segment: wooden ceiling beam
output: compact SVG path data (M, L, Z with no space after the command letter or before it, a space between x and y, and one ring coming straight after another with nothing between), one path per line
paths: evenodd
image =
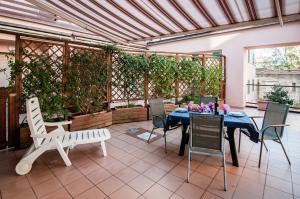
M143 14L154 22L161 27L170 33L174 33L174 31L172 29L165 25L155 17L149 13L134 0L128 0L128 1L132 6L138 10Z
M205 8L199 0L192 0L193 3L200 13L202 13L202 14L211 25L212 26L214 27L218 25L217 24L214 19L213 19Z
M169 1L174 8L188 21L197 29L202 29L202 28L188 13L180 6L176 0L169 0Z
M149 0L149 2L165 16L171 21L179 28L183 31L187 31L189 29L187 29L179 22L171 15L161 6L159 4L156 0Z

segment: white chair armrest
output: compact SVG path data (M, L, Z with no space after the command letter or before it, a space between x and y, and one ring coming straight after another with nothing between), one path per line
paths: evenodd
M53 137L62 136L70 133L67 131L63 131L60 129L56 129L50 132L51 133L39 134L35 135L31 135L31 137L40 138L49 138Z
M72 121L62 121L60 122L44 122L45 126L60 126L67 125L72 123Z

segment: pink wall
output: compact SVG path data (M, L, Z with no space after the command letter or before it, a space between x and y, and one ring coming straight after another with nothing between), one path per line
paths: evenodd
M233 32L197 38L169 43L152 46L148 47L151 51L180 52L191 52L215 50L221 50L226 57L227 74L226 75L226 99L227 103L233 106L241 107L245 106L246 85L248 77L248 75L254 75L251 71L247 70L247 59L246 52L248 47L257 46L299 42L300 44L300 22L286 23L282 28L278 25Z

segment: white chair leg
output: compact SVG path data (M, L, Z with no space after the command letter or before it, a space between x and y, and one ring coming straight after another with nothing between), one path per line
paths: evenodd
M39 147L38 149L34 149L34 145L33 144L25 155L24 158L22 158L16 166L15 170L17 174L22 175L28 174L31 169L32 167L32 165L36 159L48 149L48 147L46 146Z
M60 141L56 140L56 147L61 156L64 161L66 166L70 166L72 165L70 160L67 155L62 146L59 142Z
M101 146L103 153L104 156L107 156L107 153L105 143L104 141L101 141Z
M188 156L188 163L187 176L187 183L189 183L190 179L190 168L191 154L189 149Z

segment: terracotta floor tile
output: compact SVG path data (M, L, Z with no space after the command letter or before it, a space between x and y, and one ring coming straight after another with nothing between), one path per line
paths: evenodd
M39 184L43 182L52 178L54 178L54 176L50 171L49 169L42 171L43 170L39 171L34 172L36 171L34 170L27 175L29 181L32 186Z
M169 198L172 199L184 199L182 197L176 194L174 194Z
M121 180L126 183L130 181L139 175L139 173L133 169L129 167L126 168L117 173L116 176Z
M76 196L85 191L93 186L93 184L88 180L84 177L80 177L80 178L72 182L65 187L68 191L73 197Z
M89 179L89 180L95 184L97 184L103 181L112 175L109 172L103 168L100 168L92 172L85 176Z
M101 168L99 165L94 162L89 162L89 163L81 165L82 166L78 167L78 170L85 175L86 175L92 172Z
M14 190L16 191L10 192L1 192L2 199L33 199L37 198L32 189L30 188L20 191Z
M158 185L159 184L163 186L171 191L175 192L184 182L185 180L176 176L175 176L171 174L167 174L167 175L162 178L162 179L158 181Z
M264 191L264 184L261 184L251 180L241 178L239 182L237 187L240 191L240 193L242 189L243 190L257 196L258 197L262 198Z
M176 176L186 180L187 178L187 168L185 167L179 166L179 165L177 166L173 169L172 169L170 173ZM193 173L193 170L191 170L191 173Z
M201 164L196 170L198 172L202 174L210 177L214 177L217 173L218 172L218 168L205 164Z
M127 155L124 157L124 156L118 159L121 161L121 162L127 165L130 165L134 163L139 160L139 159L132 155L129 154Z
M123 169L127 167L127 166L119 161L115 161L111 164L104 165L102 166L110 172L110 173L115 174L122 170Z
M151 154L149 154L143 158L143 160L151 164L156 164L157 163L161 160L163 159L159 156L154 154L149 153Z
M221 197L215 195L207 191L202 195L201 199L221 199Z
M208 191L215 195L219 196L219 197L228 199L232 197L234 192L236 188L236 187L229 184L227 186L227 191L224 191L224 183L223 179L222 181L214 179L212 183L211 183L207 189L207 191Z
M8 191L12 190L10 191L24 190L28 188L30 188L30 184L26 178L20 178L19 180L15 180L7 183L8 184L2 184L0 188L0 190L4 191L4 190Z
M173 162L166 159L164 159L155 164L155 166L162 169L166 171L170 171L171 169L175 167L176 163Z
M97 187L107 195L111 195L110 194L118 189L124 185L124 183L120 180L117 178L113 176L110 177L104 181L98 184Z
M66 173L64 173L58 176L59 181L64 185L64 186L69 184L75 180L76 180L82 177L83 175L76 169L74 169Z
M271 176L267 176L266 181L266 185L270 186L271 187L275 188L284 192L291 194L293 193L292 188L292 183L290 182L285 181L279 178L278 178Z
M255 194L254 193L256 192L251 192L244 189L241 189L237 188L232 198L233 199L262 199L262 196L263 195L259 196Z
M298 184L293 184L293 191L295 196L300 197L300 185Z
M134 179L127 184L134 189L141 194L142 194L151 187L154 183L155 182L146 177L142 175L140 175Z
M293 199L293 195L291 195L285 192L283 192L277 189L270 187L266 186L265 188L264 195L264 199Z
M190 177L190 183L195 185L203 189L206 189L209 185L212 182L213 178L209 177L199 173L200 172L194 172Z
M37 185L33 186L33 189L35 193L38 198L44 196L53 192L54 192L62 187L62 186L56 178L51 178L53 179L48 180Z
M144 192L144 196L148 199L168 199L172 194L172 192L170 191L158 184L156 184L150 188L145 194Z
M106 198L106 195L96 187L94 187L82 193L75 197L77 199L102 199Z
M157 181L163 177L166 173L167 172L157 167L153 166L154 167L151 167L145 172L144 173L145 176L148 177L154 181Z
M257 172L251 169L247 168L246 167L243 171L242 175L241 176L242 178L246 178L259 183L264 184L266 179L266 175L263 173Z
M68 192L63 188L62 188L58 189L58 190L51 193L47 195L42 197L41 199L70 199L72 198Z
M203 196L204 190L190 183L184 183L175 193L182 197L186 199L197 199L201 198L202 194Z
M131 165L130 167L141 173L143 173L151 167L153 166L153 165L143 160L140 160L136 162Z
M123 198L130 199L135 199L139 197L140 195L140 194L130 187L126 185L124 186L113 193L109 196L112 199L125 199Z

